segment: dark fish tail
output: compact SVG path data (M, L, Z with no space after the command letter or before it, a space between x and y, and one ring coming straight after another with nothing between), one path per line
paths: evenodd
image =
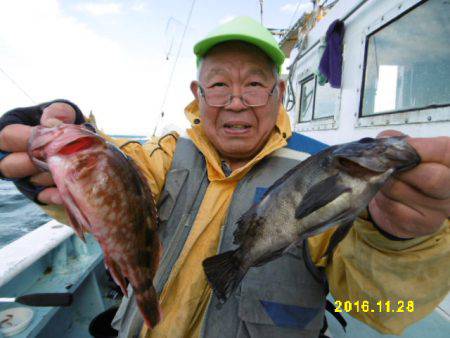
M157 293L151 281L151 280L146 283L140 287L135 288L136 296L136 301L139 308L146 324L148 328L152 328L156 326L161 319L161 312L159 304L158 299Z
M214 256L208 258L203 261L203 267L207 278L219 300L223 303L226 301L229 296L237 287L247 271L247 269L242 267L239 251L235 249L234 251L230 251Z

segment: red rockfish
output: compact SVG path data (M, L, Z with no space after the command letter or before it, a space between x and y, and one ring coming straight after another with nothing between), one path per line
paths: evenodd
M97 239L104 253L105 263L115 281L127 296L126 279L130 282L136 295L137 304L148 326L153 327L160 321L160 313L156 291L153 285L153 280L160 261L161 247L157 232L157 213L153 196L147 183L137 166L115 146L107 142L101 137L83 126L68 124L62 124L52 128L37 126L30 138L28 152L34 163L44 170L49 170L60 193L72 226L80 238L84 239L83 231L89 232Z

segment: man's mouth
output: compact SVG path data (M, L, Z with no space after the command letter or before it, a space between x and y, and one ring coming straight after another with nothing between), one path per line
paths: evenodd
M239 130L243 130L251 128L251 126L247 124L239 124L229 123L225 123L224 126L226 129Z
M232 137L236 137L248 135L250 133L252 125L242 122L235 121L237 122L232 122L226 123L223 125L223 129L225 133Z

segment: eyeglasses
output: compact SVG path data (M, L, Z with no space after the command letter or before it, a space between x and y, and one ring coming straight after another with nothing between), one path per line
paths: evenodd
M200 94L204 98L207 105L214 107L224 107L231 104L233 97L240 97L244 105L248 107L259 107L267 105L270 96L272 96L276 87L277 83L276 82L270 92L268 92L262 88L257 88L249 90L245 92L241 95L232 95L229 90L223 87L216 88L206 89L199 85Z

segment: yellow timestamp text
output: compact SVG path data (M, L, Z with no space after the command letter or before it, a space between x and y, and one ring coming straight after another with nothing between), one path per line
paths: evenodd
M405 301L403 300L399 300L395 302L388 300L384 301L370 302L368 300L358 301L343 301L335 300L335 312L356 312L373 313L377 312L390 313L414 312L414 300L409 300Z

